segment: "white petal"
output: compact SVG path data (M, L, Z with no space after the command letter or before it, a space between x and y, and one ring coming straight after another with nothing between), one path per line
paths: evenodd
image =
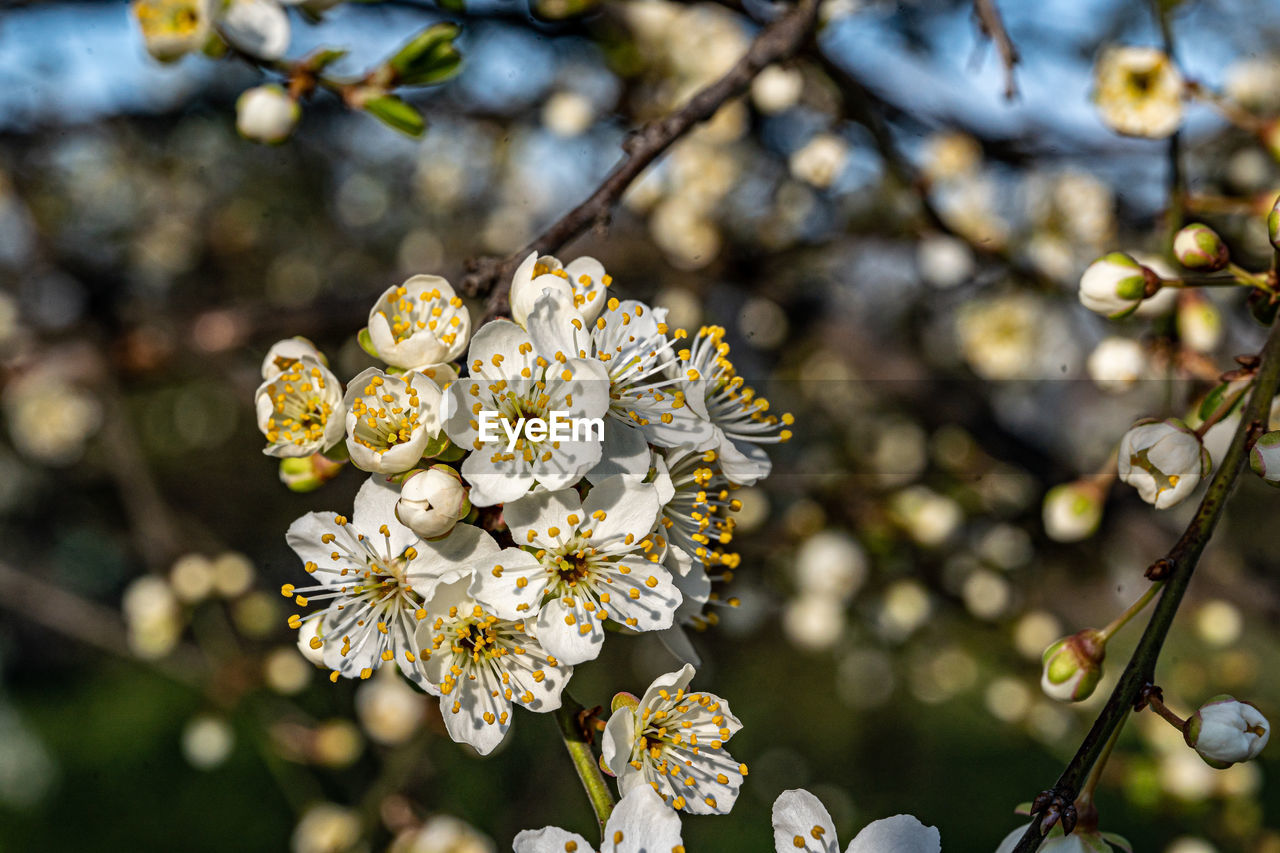
M426 600L431 599L438 584L455 581L462 577L469 578L477 571L490 564L494 557L500 553L500 547L490 534L472 525L459 523L442 539L431 541L421 541L414 546L418 555L407 564L406 575L415 592Z
M409 547L419 542L419 537L400 522L395 514L395 505L399 498L399 489L388 483L384 477L373 475L362 485L355 498L352 520L354 527L374 543L375 550L381 550L381 546L389 542L388 557L397 558ZM385 524L390 534L389 540L379 535L380 527Z
M608 604L610 618L638 631L648 631L664 629L673 626L675 613L683 599L673 582L671 574L663 567L638 556L628 556L612 564L616 569L608 572L610 600ZM619 569L623 567L630 569L625 574Z
M666 853L682 844L680 819L652 788L646 785L629 793L620 800L606 823L601 853Z
M621 475L604 480L592 488L582 505L582 511L588 519L582 524L593 530L592 543L600 549L629 535L638 541L653 531L660 509L656 487L644 483L639 475ZM603 520L597 518L596 513L604 513Z
M507 548L493 555L485 563L477 565L468 593L490 612L504 619L535 618L550 577L545 567L530 553L518 548Z
M817 797L803 789L786 790L775 800L772 810L772 820L776 853L794 853L801 850L811 853L838 853L839 849L835 828L828 811Z
M334 521L334 514L313 512L296 519L286 531L286 541L304 563L310 562L320 566L330 566L334 561L330 558L335 549L330 545L322 542L322 537L327 534L345 538L343 531Z
M223 14L220 24L221 31L234 46L261 59L272 60L281 58L287 50L290 39L290 27L288 16L280 6L271 0L232 0Z
M503 517L511 531L514 541L520 546L536 544L542 547L553 548L563 544L574 536L580 524L591 523L574 489L533 493L504 505ZM579 518L579 524L570 524L568 517L576 514ZM554 534L550 532L553 528L559 532Z
M686 664L679 670L667 673L655 679L642 697L639 704L641 708L650 707L656 702L661 701L660 692L664 690L670 693L675 693L687 687L692 680L695 674L694 668Z
M534 482L533 476L513 462L501 467L493 465L488 457L491 452L491 446L471 454L464 460L461 470L462 475L471 488L469 499L474 506L491 506L514 501L527 493Z
M913 816L899 815L875 821L864 828L851 842L845 853L941 853L940 835L936 828L925 826Z
M731 482L743 485L754 485L757 481L770 473L772 463L766 451L758 445L744 441L736 442L725 435L718 446L719 459L722 472Z
M627 773L636 735L636 721L634 713L628 708L624 707L613 713L607 721L601 740L601 755L603 763L615 776L622 777Z
M658 636L664 647L680 662L697 667L701 665L701 660L690 640L686 631L678 625L673 625L673 627L659 631Z
M572 666L597 658L604 639L604 630L601 622L575 598L570 606L561 598L555 598L545 604L539 614L536 627L536 635L544 647L561 662Z
M539 830L526 830L519 833L513 841L513 853L563 853L568 849L573 849L582 853L595 853L595 848L581 836L556 827L546 827ZM570 847L571 842L575 847Z
M647 440L639 428L624 417L611 412L604 422L604 449L600 460L586 475L589 482L598 483L612 476L623 474L646 474L649 468L651 453Z

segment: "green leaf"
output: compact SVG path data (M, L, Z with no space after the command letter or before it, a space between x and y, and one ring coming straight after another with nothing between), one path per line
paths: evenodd
M394 74L394 82L401 85L417 86L438 83L456 74L461 64L461 56L453 42L461 32L456 24L440 23L427 28L410 39L387 63Z
M1222 383L1214 388L1206 395L1199 408L1198 413L1199 419L1202 421L1208 420L1220 406L1229 388L1230 383Z
M390 127L412 137L421 136L426 130L426 121L416 108L394 95L382 95L369 100L363 105L364 110Z
M303 59L303 63L310 69L315 72L321 71L331 64L345 57L350 52L345 49L321 47Z

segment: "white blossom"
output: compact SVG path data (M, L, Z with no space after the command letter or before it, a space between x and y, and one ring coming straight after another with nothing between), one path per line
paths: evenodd
M213 0L134 0L132 11L138 21L147 52L154 58L163 62L174 61L189 53L201 51L211 38L214 13Z
M834 824L829 813L817 797L803 789L786 790L774 801L772 812L772 820L776 853L840 853ZM898 815L875 821L863 828L845 849L845 853L941 853L940 834L936 828L924 826L920 821L910 815Z
M276 0L225 0L218 23L219 32L236 48L263 60L276 60L283 57L289 46L291 35L289 19L280 2ZM287 5L296 5L296 1L282 0Z
M1094 99L1103 120L1110 128L1121 134L1150 138L1164 138L1173 134L1181 123L1183 110L1182 99L1184 84L1181 73L1166 54L1154 47L1112 46L1102 52L1094 68Z
M1164 421L1139 423L1123 435L1118 452L1118 474L1123 481L1136 488L1143 500L1160 509L1172 507L1190 495L1210 469L1211 459L1200 438L1178 419L1169 419Z
M619 473L642 474L650 469L649 443L664 447L690 447L703 450L715 441L714 428L696 396L692 401L686 396L685 381L668 375L677 358L666 333L665 310L654 310L639 302L609 298L606 310L592 322L558 294L548 293L539 298L525 321L536 353L559 362L573 357L597 360L607 373L610 404L604 424L603 458L586 476L594 483Z
M240 135L251 141L267 144L277 144L287 139L293 132L301 118L301 106L277 83L249 88L238 97L236 104L237 115L236 126Z
M1254 705L1225 695L1216 697L1200 707L1187 722L1185 733L1186 742L1210 765L1221 768L1255 758L1268 743L1270 729L1269 722Z
M471 334L471 322L468 310L446 279L432 275L415 275L400 285L389 288L379 298L371 310L368 319L369 342L379 358L392 366L428 373L428 368L457 360L466 349ZM453 378L450 370L441 377L446 380Z
M301 588L288 583L280 590L300 606L323 601L324 609L290 617L290 626L299 629L312 620L324 620L307 644L323 654L323 664L333 670L332 680L339 676L368 678L377 667L394 660L406 676L422 684L417 668L414 635L418 622L427 616L422 603L431 596L436 586L469 575L475 566L486 563L501 550L489 534L471 525L457 525L448 536L433 542L423 541L395 518L397 491L380 478L370 477L357 493L352 519L339 514L314 512L300 517L288 529L286 540L318 583Z
M1087 359L1086 368L1091 378L1100 389L1109 393L1121 393L1131 388L1147 372L1147 358L1140 342L1129 338L1109 337L1099 342Z
M540 713L560 708L562 691L572 675L572 667L547 652L522 619L502 619L488 611L467 594L468 576L452 582L440 585L425 607L426 617L417 629L416 644L420 651L417 666L430 691L440 696L440 711L450 736L456 741L472 745L480 754L487 754L501 742L509 727L513 703ZM508 560L517 550L509 549L485 562L491 567L494 559ZM476 574L485 570L477 566Z
M613 810L605 824L599 853L684 853L681 836L680 819L651 788L641 786L622 797ZM557 827L545 827L539 830L524 830L513 839L513 853L564 853L569 850L578 853L596 853L596 848L582 836Z
M740 562L739 554L724 551L724 547L732 541L735 520L728 514L741 509L741 502L730 496L733 486L721 471L717 454L675 447L655 456L655 483L662 506L659 521L665 532L668 548L665 564L679 575L687 575L694 566L736 568Z
M441 428L442 392L437 384L422 374L413 372L403 375L390 375L376 368L368 368L351 380L345 395L347 447L353 465L363 470L385 474L395 474L409 470L421 459L430 441L439 435Z
M522 327L526 327L528 317L545 291L549 290L577 309L587 323L594 322L605 306L605 297L612 280L598 260L588 257L581 257L565 265L553 256L538 256L536 252L526 257L513 276L509 297L512 319Z
M658 677L639 700L621 694L608 721L602 739L602 764L618 778L619 791L624 796L641 787L652 787L670 807L696 814L726 814L732 809L748 769L736 761L723 746L742 726L723 700L713 694L686 690L694 675L693 666L685 665L680 670Z
M771 462L766 451L759 445L788 441L793 433L787 428L795 421L789 412L778 416L770 413L768 400L756 394L737 373L728 358L729 346L724 340L725 330L718 326L703 326L687 348L680 351L677 375L685 377L690 383L688 397L692 400L700 393L708 417L716 429L717 443L713 445L723 473L730 481L743 485L753 485L771 471Z
M1046 535L1057 542L1076 542L1091 536L1097 529L1102 517L1104 504L1102 490L1094 483L1086 481L1075 481L1053 487L1046 493L1042 509L1042 518Z
M566 441L530 438L526 432L520 435L513 450L509 450L508 429L515 431L522 417L548 419L554 410L571 420L603 418L609 406L607 373L598 361L579 357L554 362L536 354L527 332L508 320L495 320L475 332L469 351L469 377L452 382L447 391L445 431L455 444L471 452L462 465L463 478L471 485L470 501L476 506L490 506L519 498L534 487L553 490L576 484L601 458L602 442L594 432ZM479 419L483 412L495 412L500 421L487 440L481 439Z
M671 627L682 598L662 564L666 541L654 532L659 510L655 487L629 475L612 477L593 487L584 501L574 489L536 493L504 505L504 518L516 543L537 551L516 551L477 573L470 593L493 612L505 618L536 618L536 634L551 654L572 665L596 658L605 637L604 623L610 619L635 631L652 631Z
M278 341L272 345L262 362L261 375L263 380L271 380L293 366L295 362L303 358L310 358L328 368L328 360L309 339L301 336L295 336Z
M1250 464L1253 471L1267 482L1275 485L1280 483L1280 431L1273 431L1263 434L1254 444L1250 451Z
M264 381L257 391L255 401L258 426L268 443L263 452L274 457L305 457L327 450L342 440L346 428L342 387L335 375L322 363L309 354L294 358L278 354L273 360L269 354L269 363L264 363L264 373L270 371L273 375Z

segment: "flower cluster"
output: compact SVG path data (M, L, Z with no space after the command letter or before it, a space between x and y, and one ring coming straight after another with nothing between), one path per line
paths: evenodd
M343 387L318 349L302 338L278 342L263 363L256 408L268 455L282 458L281 478L299 492L314 488L348 465L369 473L350 513L312 512L292 523L286 538L312 579L305 585L285 584L281 592L307 611L290 616L304 654L331 670L330 678L367 678L387 664L439 701L450 736L487 754L504 738L515 704L539 713L557 709L574 668L597 657L611 626L624 632L657 632L685 658L696 658L680 626L706 626L703 606L724 600L710 589L732 577L733 490L767 475L771 462L761 446L789 439L790 414L775 415L732 368L723 329L708 326L691 335L668 327L663 309L609 296L610 279L599 262L586 257L569 264L534 255L517 270L511 288L512 319L494 319L473 331L470 311L443 277L419 275L385 291L373 305L359 342L384 365L363 370ZM686 690L694 671L688 665L615 714L606 730L605 761L626 793L646 781L669 805L699 813L728 811L746 772L721 746L740 726L721 699Z

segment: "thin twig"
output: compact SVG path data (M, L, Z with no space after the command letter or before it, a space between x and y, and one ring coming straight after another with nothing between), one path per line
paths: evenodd
M649 165L696 125L710 118L728 101L746 91L754 77L768 65L787 58L797 52L803 44L816 18L818 0L800 0L793 9L761 30L744 55L726 74L697 92L678 110L661 119L650 122L632 134L624 143L625 157L608 175L590 197L559 219L526 246L503 259L487 258L472 259L468 264L469 270L462 283L462 292L469 296L488 296L486 316L493 317L507 310L510 281L515 269L531 253L550 254L595 226L606 224L613 208L627 189Z
M606 822L614 807L613 797L605 781L595 754L580 722L580 717L583 707L566 693L562 697L562 706L554 712L563 741L585 790L602 833Z
M1112 693L1074 757L1042 801L1060 806L1072 803L1080 790L1080 785L1098 759L1111 735L1140 700L1146 687L1154 681L1155 667L1168 632L1202 553L1213 533L1254 441L1267 429L1271 402L1280 386L1280 322L1273 326L1261 356L1261 363L1251 394L1234 437L1210 483L1195 515L1181 537L1162 559L1160 577L1167 578L1167 584L1136 648ZM1041 820L1033 816L1033 821L1012 853L1033 853L1042 842ZM1035 813L1043 818L1045 808Z
M994 0L974 0L974 14L981 32L995 43L1003 65L1005 74L1005 98L1012 101L1017 95L1017 88L1015 76L1015 67L1020 61L1019 53L1008 33Z

